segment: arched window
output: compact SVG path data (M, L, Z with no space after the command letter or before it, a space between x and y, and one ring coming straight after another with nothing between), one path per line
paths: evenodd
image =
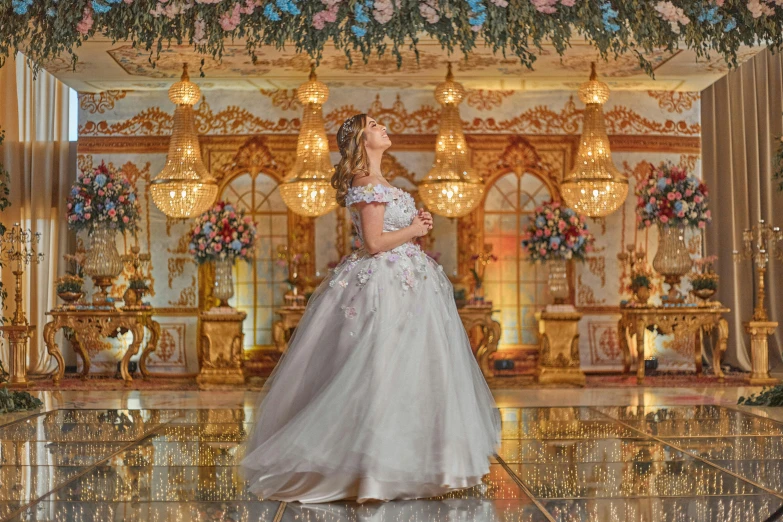
M286 268L278 266L276 262L279 245L287 245L288 235L288 211L279 193L277 180L269 176L259 172L253 176L249 174L241 174L234 177L222 190L221 198L239 208L246 210L258 226L258 245L255 259L252 263L238 262L235 267L235 294L229 304L248 314L244 324L244 344L246 349L257 347L267 347L273 345L272 335L273 309L283 304L283 296L287 290L286 277Z
M516 174L512 172L501 176L488 187L484 205L484 220L485 242L491 244L498 261L487 265L485 273L485 296L500 310L502 330L500 346L525 346L538 345L537 324L534 314L546 305L548 298L545 266L529 263L521 245L521 236L527 226L529 217L537 206L551 199L551 195L545 183L536 175L529 173Z

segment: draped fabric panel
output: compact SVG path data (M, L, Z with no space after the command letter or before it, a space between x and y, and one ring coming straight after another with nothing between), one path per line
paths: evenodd
M774 55L765 50L702 92L702 153L704 178L710 189L713 221L706 231L706 255L718 255L716 270L721 278L717 298L731 309L729 345L725 361L746 370L750 369L750 344L742 324L751 318L755 304L755 272L752 262L748 260L737 263L732 260L732 252L743 250L742 231L763 219L770 224L783 227L783 194L777 188L778 182L772 178L774 155L783 131L783 63L781 54ZM783 268L780 261L772 258L767 273L767 308L771 320L783 322ZM770 360L773 367L783 360L781 325L770 339Z
M75 143L68 142L68 88L48 73L41 71L35 78L20 54L14 59L9 59L0 70L0 107L0 125L6 132L6 141L0 149L0 158L10 175L11 206L2 213L2 221L9 229L13 223L20 223L24 229L41 234L38 250L46 255L41 265L28 267L23 282L24 303L28 320L37 326L36 334L31 341L28 371L32 374L44 374L53 371L55 361L45 352L42 335L43 326L47 320L44 313L57 305L54 282L66 269L60 254L74 250L71 244L73 240L63 219L65 199L75 177L76 165ZM14 305L13 296L14 280L8 265L0 275L9 292L9 297L4 315L11 315ZM0 359L7 360L7 346L1 346Z

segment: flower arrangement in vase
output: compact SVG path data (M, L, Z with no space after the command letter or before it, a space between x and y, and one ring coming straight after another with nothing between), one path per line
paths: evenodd
M109 302L107 288L112 285L113 279L121 273L123 264L116 246L115 237L116 232L137 232L140 213L140 207L136 194L135 188L124 173L108 166L102 162L99 166L89 171L81 171L67 198L66 217L69 228L76 231L86 230L90 236L91 244L84 261L84 270L101 290L93 297L93 303L101 305Z
M630 291L634 294L636 304L641 305L646 305L650 297L652 286L652 276L649 270L645 265L640 268L635 268L631 275Z
M551 201L536 208L530 219L528 227L523 236L522 245L527 252L529 260L533 262L547 262L549 266L549 290L556 304L563 304L568 297L569 289L565 263L570 259L585 260L588 253L592 251L594 236L587 230L586 217L563 205L556 201Z
M691 293L695 296L702 300L703 306L707 306L707 301L717 292L719 280L718 274L714 272L713 265L717 258L716 256L710 256L698 260L694 263L699 270L694 274L690 278L692 288Z
M83 267L85 257L84 253L80 252L76 254L67 254L63 256L64 260L68 263L69 267L66 271L66 274L55 281L56 292L60 298L68 304L79 302L84 295L83 288L84 283L83 274L84 276Z
M215 279L212 295L219 300L221 307L228 307L228 301L234 294L232 269L235 260L240 259L248 262L252 260L257 236L256 226L251 217L246 215L245 211L237 209L229 203L218 201L215 205L196 219L190 234L189 251L198 264L214 263Z
M685 229L695 228L704 228L711 220L708 198L708 190L705 184L682 167L667 163L663 163L656 167L651 165L649 177L636 189L637 203L637 224L640 229L657 225L659 230L659 243L657 252L653 260L653 268L663 276L670 289L667 297L669 302L682 302L683 299L678 290L679 281L692 268L692 261L685 242Z

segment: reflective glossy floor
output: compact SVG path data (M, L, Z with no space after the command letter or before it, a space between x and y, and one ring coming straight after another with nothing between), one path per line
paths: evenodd
M627 391L593 390L499 390L496 395L503 417L502 446L481 486L434 499L358 505L350 502L309 505L265 501L249 493L235 466L242 457L242 442L250 429L256 395L249 393L188 392L184 393L124 392L93 394L83 392L41 393L48 411L0 416L0 520L47 521L299 521L316 522L359 521L556 521L561 522L704 521L743 522L768 520L783 504L783 428L778 411L732 407L736 399L725 391L685 390Z

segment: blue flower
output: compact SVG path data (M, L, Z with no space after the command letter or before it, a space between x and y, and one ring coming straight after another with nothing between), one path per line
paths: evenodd
M295 16L300 14L300 10L295 3L291 0L276 0L276 5L282 12L290 14Z
M729 32L736 28L737 24L736 20L732 17L733 18L729 18L724 28L724 32Z
M263 13L265 17L271 21L278 21L281 19L279 13L275 10L273 5L270 3L265 6Z
M237 238L230 243L230 247L232 250L239 251L242 249L242 244Z
M136 196L135 193L131 193L128 198L128 199L130 202L134 202L136 200Z
M601 4L600 8L602 12L602 19L604 27L607 31L614 33L620 30L620 26L613 21L618 17L618 12L612 8L611 3L607 1Z
M74 211L78 214L82 214L83 210L83 203L79 202L77 203L76 203L74 207Z
M468 21L471 26L479 26L483 25L486 20L486 13L480 13L472 17L470 17Z
M79 189L76 187L72 187L71 190L71 196L77 196L79 193Z
M96 175L95 180L96 185L100 187L104 186L106 183L107 179L106 175L105 175L101 173L101 174Z
M648 214L653 212L653 208L651 204L649 203L647 203L644 208L645 212L648 213Z
M54 8L51 8L47 9L46 13L48 17L55 17L57 14L57 10Z
M366 33L365 29L359 26L356 25L352 25L354 26L351 26L351 30L356 37L360 38L364 37Z
M354 13L356 22L363 24L369 22L369 18L364 11L365 7L362 3L357 2L354 7Z
M674 204L674 209L678 212L682 210L682 208L683 204L681 200L677 200Z
M708 9L703 9L697 18L699 22L707 22L711 24L715 24L721 21L723 17L718 12L718 6L714 5Z
M552 236L549 241L549 245L551 249L555 249L559 248L561 241L560 237L556 236Z
M18 15L24 15L28 13L29 7L33 4L33 0L13 0L11 2L14 13Z
M468 20L469 24L474 27L480 27L485 23L486 19L486 7L481 0L467 0L471 10L470 16Z
M228 212L235 212L235 208L230 204L226 204L224 207L224 210Z
M666 186L666 179L664 178L659 178L657 181L657 188L660 190L664 190L664 189Z
M115 208L115 203L112 201L108 201L105 206L107 210L110 210Z
M581 248L585 241L585 237L583 236L579 236L576 241L576 246L577 248Z
M542 216L538 216L536 219L536 227L541 228L543 228L546 224L547 223L546 219Z
M104 4L99 2L96 0L92 0L91 4L93 9L96 14L104 14L110 11L111 9L111 5Z
M202 232L206 235L207 235L211 232L213 227L212 226L211 222L206 222L202 227Z

